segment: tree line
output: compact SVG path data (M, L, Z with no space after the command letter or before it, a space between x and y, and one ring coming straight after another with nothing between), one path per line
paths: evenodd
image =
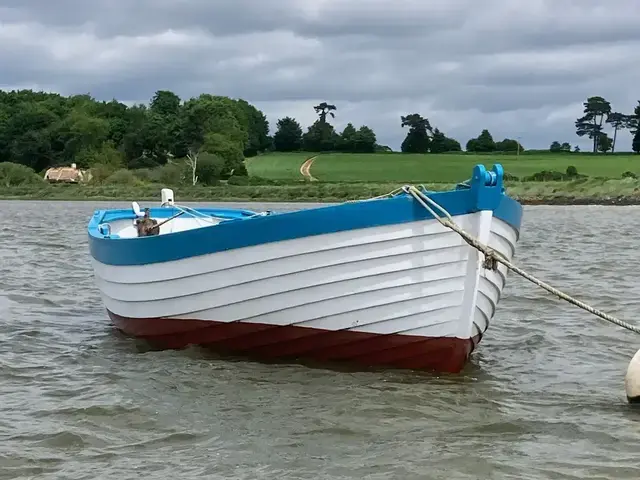
M185 100L169 90L157 90L148 104L126 105L116 100L99 101L88 95L63 96L55 93L21 90L9 92L0 91L0 161L11 162L27 166L38 172L50 167L75 163L81 168L108 166L111 170L151 168L187 160L195 184L197 170L208 170L208 177L224 178L233 175L246 175L243 159L268 151L292 152L296 151L369 153L391 151L389 147L378 144L375 132L366 125L356 126L349 122L340 133L336 131L330 120L336 118L337 106L326 102L312 106L319 117L305 132L295 119L289 116L278 119L273 137L265 114L245 100L205 94ZM640 101L632 113L613 112L611 104L602 97L589 97L584 104L584 115L576 120L576 134L592 138L594 152L615 151L618 131L628 128L633 134L633 150L640 153ZM407 153L438 153L462 151L460 143L432 125L429 119L416 112L399 117L399 125L407 131L400 150ZM486 128L476 138L469 139L464 149L469 152L520 152L525 150L514 138L495 141ZM554 142L550 149L556 151L571 151L569 143ZM609 125L611 132L603 131Z
M388 146L378 144L373 130L365 124L356 129L352 123L348 123L341 133L336 132L333 126L327 121L327 117L335 118L336 105L323 102L313 107L319 117L304 134L300 124L293 118L288 116L277 121L277 129L273 138L273 150L283 152L308 151L363 153L392 151ZM419 153L417 154L456 152L462 151L461 145L456 139L446 136L440 129L432 127L431 122L417 112L400 117L400 126L407 129L407 133L401 145L401 153ZM466 145L466 152L515 152L525 150L516 140L506 138L496 143L487 129L483 129L478 137L470 139Z
M319 118L303 133L302 127L296 119L288 116L278 120L276 130L273 136L272 150L282 152L307 151L321 152L338 151L350 153L372 153L378 151L391 150L387 147L378 145L376 135L370 127L363 125L356 129L352 123L348 123L342 133L338 134L333 127L327 120L328 116L335 118L336 106L323 102L313 107Z
M351 122L339 134L327 119L335 118L336 106L325 102L313 106L319 118L304 132L295 118L287 117L278 120L275 134L271 136L266 114L244 100L206 94L184 100L172 91L157 90L148 104L126 105L116 100L98 101L88 94L65 96L55 93L26 90L0 91L0 162L10 162L26 166L41 173L48 168L74 163L80 168L104 167L111 172L124 168L131 170L151 168L184 161L191 167L192 183L196 182L197 171L207 169L207 178L246 174L243 159L268 151L335 151L357 153L392 151L389 147L378 144L375 132L365 124L356 128ZM432 128L428 119L416 113L401 117L401 126L409 128L401 148L403 152L419 153L461 151L459 142L446 136L437 128ZM477 151L491 151L496 145L488 145L484 131L472 144Z
M611 103L601 96L591 96L583 104L583 115L575 120L576 134L580 137L586 136L592 140L592 153L598 153L615 152L618 133L623 130L628 130L632 136L632 151L640 154L640 100L631 113L625 113L613 110ZM556 152L571 152L571 145L567 142L562 143L555 141L550 145L550 150ZM573 151L578 152L580 147L576 146ZM603 130L608 126L609 132Z
M118 101L97 101L89 95L75 95L67 97L58 94L22 90L8 92L0 91L0 160L28 166L38 172L50 167L76 163L80 169L98 165L132 169L152 168L187 157L196 158L202 153L208 153L210 158L215 159L217 175L242 174L245 169L243 160L269 148L271 144L268 123L265 114L244 100L206 94L183 101L174 92L163 90L157 91L148 105L140 104L128 106Z

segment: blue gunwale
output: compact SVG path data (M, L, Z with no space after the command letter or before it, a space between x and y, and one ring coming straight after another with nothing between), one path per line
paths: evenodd
M118 220L134 219L134 212L130 209L97 210L88 223L89 248L92 257L101 263L113 265L140 265L170 261L256 245L344 231L411 222L434 218L409 195L403 194L394 197L324 206L263 216L254 216L257 212L237 209L197 208L201 213L224 218L221 223L192 230L139 238L116 238L103 235L98 228L100 224ZM452 216L468 214L481 210L493 210L495 216L513 227L519 234L522 218L522 206L504 193L502 167L496 164L490 173L480 164L474 168L470 183L449 191L428 193L430 197L448 211ZM171 207L151 207L151 215L156 218L167 218L177 213L178 209Z

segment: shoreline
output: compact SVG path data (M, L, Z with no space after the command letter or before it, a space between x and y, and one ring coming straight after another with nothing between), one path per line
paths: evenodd
M524 206L640 206L640 198L522 198L512 197ZM358 199L348 199L328 198L324 200L313 198L286 199L275 197L233 197L209 199L182 197L182 202L194 203L198 202L209 203L272 203L295 204L337 204ZM67 198L59 197L53 198L29 196L10 196L0 195L0 201L33 201L74 202L92 202L111 201L116 202L147 201L158 201L160 198L140 196L128 198L118 197L104 197L100 196L81 198Z
M393 189L388 185L369 185L357 188L348 185L315 183L313 187L293 185L275 186L263 186L173 187L177 200L187 202L226 203L238 202L245 203L338 203L370 198L387 193ZM89 201L160 201L160 186L155 185L96 187L72 185L50 185L45 188L21 187L6 187L0 191L0 201L72 201L76 202ZM640 193L633 191L627 194L607 192L607 194L583 191L575 192L560 191L555 184L553 188L536 188L534 192L517 192L518 188L507 188L507 193L523 205L576 206L594 205L611 206L627 206L640 205ZM434 190L443 190L454 187L449 185L426 185Z
M636 197L627 197L605 198L596 197L592 198L550 198L538 199L534 198L524 199L514 198L524 205L534 206L538 205L557 206L633 206L640 205L640 198Z

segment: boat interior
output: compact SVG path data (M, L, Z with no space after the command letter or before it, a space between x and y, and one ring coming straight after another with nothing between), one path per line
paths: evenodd
M162 206L142 209L136 201L131 203L131 209L112 210L97 212L98 218L94 218L97 229L93 231L100 236L112 238L136 238L142 236L164 235L199 228L213 226L223 222L234 221L271 214L272 212L258 212L236 209L193 208L182 205L176 205L173 200L173 192L169 189L162 189ZM138 225L141 221L146 222L152 232L150 235L143 235Z

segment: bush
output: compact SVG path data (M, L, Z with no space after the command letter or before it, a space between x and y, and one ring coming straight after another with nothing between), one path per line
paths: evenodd
M519 177L505 172L503 176L503 180L506 181L518 181L520 180Z
M228 180L227 182L229 185L246 186L250 184L250 180L248 176L240 176L233 174Z
M191 184L191 172L189 166L182 162L176 163L169 163L153 169L149 171L151 181L160 184L167 186L177 186L187 184Z
M222 171L224 167L224 160L216 155L206 154L200 154L196 168L196 172L198 179L198 184L209 186L217 185Z
M565 173L560 172L556 171L549 171L545 170L523 178L522 181L561 181L585 179L587 176L583 174L579 174L575 166L569 166Z
M561 172L555 171L548 171L544 170L544 171L534 173L533 175L524 178L525 181L558 181L565 180L566 175Z
M233 169L232 175L235 176L239 176L248 177L248 172L244 162L240 164L240 165Z
M103 184L112 174L119 169L112 165L106 164L96 164L91 168L89 172L90 176L90 182L97 184Z
M24 165L11 162L0 162L0 184L6 187L25 185L41 184L45 184L44 179L37 174L34 170Z
M633 172L629 171L625 171L622 175L622 179L627 178L637 179L639 177Z
M114 171L124 166L125 162L124 154L117 149L112 141L107 141L98 148L86 148L77 153L74 160L80 168L92 167L98 165L107 165L113 168Z
M119 169L112 174L106 179L104 183L110 185L135 185L140 184L140 180L134 175L132 171L125 169Z
M134 176L142 182L144 182L148 183L152 182L152 169L146 168L141 168L139 169L131 170Z

